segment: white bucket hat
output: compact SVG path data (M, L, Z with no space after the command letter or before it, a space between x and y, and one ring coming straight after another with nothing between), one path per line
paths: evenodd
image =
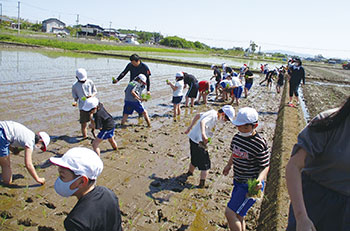
M223 112L224 112L231 122L233 123L233 121L235 114L234 108L230 105L226 105L222 107Z
M69 150L61 157L52 157L49 159L51 163L58 166L69 169L74 172L75 175L81 176L85 176L89 179L94 180L99 176L103 169L103 163L98 155L93 151L87 148L83 147L76 147Z
M234 125L239 126L247 124L254 124L258 122L258 115L257 111L253 108L249 107L244 107L239 110L236 118L233 122Z
M87 112L94 108L96 108L98 106L99 100L95 97L89 97L91 98L87 98L82 108L82 110Z
M86 81L87 79L87 73L85 69L84 68L80 68L76 70L76 77L77 77L79 81Z
M140 74L137 76L145 85L147 83L147 79L145 75L144 74Z
M40 149L45 152L47 149L48 144L49 146L50 140L50 136L45 132L39 132L38 134L42 140L44 145L45 146Z

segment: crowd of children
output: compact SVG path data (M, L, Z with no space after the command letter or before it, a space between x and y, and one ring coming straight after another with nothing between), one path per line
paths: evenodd
M185 98L185 106L194 107L197 98L198 104L202 99L204 104L207 104L209 94L214 88L209 81L215 78L215 90L216 100L222 101L224 105L218 110L211 110L195 115L190 125L185 132L189 138L191 159L188 170L184 175L189 178L197 167L200 171L199 189L207 187L205 183L211 164L208 147L214 134L213 129L217 122L230 122L237 127L239 132L233 136L230 148L232 154L222 174L227 175L232 168L234 172L232 195L224 212L231 230L245 230L244 216L257 199L253 197L247 197L248 189L248 180L252 179L256 181L255 190L263 190L269 167L270 152L266 142L256 130L258 123L258 114L255 109L248 107L240 108L235 118L235 109L231 106L235 101L238 107L243 91L246 98L253 84L253 74L247 65L243 65L238 74L224 63L222 73L218 66L212 64L213 76L207 80L198 81L194 75L184 72L175 73L175 82L166 80L172 91L173 117L176 122L181 113L181 104L184 95L183 90L188 88ZM96 154L100 156L99 144L104 140L108 140L113 149L117 150L117 144L114 138L116 124L113 118L107 111L97 97L97 90L93 82L88 78L85 69L79 68L76 72L77 82L72 86L73 105L79 108L81 128L83 139L88 138L87 127L88 122L94 136L92 147ZM75 149L66 153L61 159L54 158L50 161L59 167L59 177L55 185L56 192L65 196L75 195L79 199L86 196L93 189L102 190L107 200L113 201L113 204L118 204L118 200L112 192L105 188L96 187L90 184L90 180L95 180L102 170L101 163L81 160L82 154L91 155L89 151L81 149ZM150 118L142 102L149 100L150 92L150 71L146 64L142 63L139 57L135 54L130 57L130 62L117 79L113 79L113 83L118 83L130 70L131 74L130 81L124 91L125 93L123 115L120 125L125 125L129 116L135 111L143 116L148 126L151 126ZM6 172L6 156L9 152L8 148L16 147L15 143L5 138L9 136L6 122L0 122L0 139L1 151L0 160L3 176ZM34 133L30 135L30 144L24 143L24 147L28 146L32 150L35 145L47 148L49 141L43 132L34 138ZM118 219L118 223L109 223L104 227L115 227L109 230L120 230L120 213L119 206L117 210L111 210ZM278 93L283 83L283 74L281 69L278 76ZM42 184L46 182L40 178L28 169L36 180ZM268 84L270 73L266 68L262 71L266 73ZM75 226L71 220L67 220L67 227ZM73 216L80 217L80 215L71 213L67 219ZM95 137L94 129L99 129L99 133ZM85 191L77 188L80 183ZM142 93L147 86L147 94ZM85 228L92 224L86 222ZM82 213L83 209L75 209ZM76 187L75 192L70 186ZM4 183L11 183L10 179Z

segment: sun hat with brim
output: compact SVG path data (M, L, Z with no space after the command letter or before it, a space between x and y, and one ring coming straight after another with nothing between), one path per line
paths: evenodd
M86 99L84 104L82 108L82 110L87 112L94 108L96 108L98 106L99 100L95 97L91 97Z
M75 175L80 176L85 176L89 179L94 180L99 176L103 169L103 163L97 153L88 148L82 147L76 147L69 150L61 157L52 157L49 159L52 164L68 169L74 172Z
M42 145L44 146L40 149L45 152L47 149L48 144L49 146L50 140L50 136L45 132L39 132L38 134L42 140L44 145Z
M234 108L230 105L226 105L222 107L222 109L225 114L229 119L232 123L233 122L235 114Z
M175 75L176 78L179 78L184 77L183 72L177 72Z
M147 79L145 75L144 74L140 74L136 77L143 82L145 85L147 83Z
M76 77L77 77L79 81L83 81L87 80L87 73L85 69L84 68L80 68L76 70Z
M254 124L258 122L258 115L257 111L253 108L249 107L244 107L239 110L236 118L232 123L237 126L239 126L247 124Z

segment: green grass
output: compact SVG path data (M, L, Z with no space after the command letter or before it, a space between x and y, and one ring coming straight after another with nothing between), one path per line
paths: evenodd
M55 38L32 38L7 34L0 34L0 41L14 42L19 43L31 45L35 45L47 47L58 48L66 50L75 51L128 51L143 52L180 53L209 53L204 51L176 49L166 48L152 47L140 46L118 45L114 45L94 44L75 42L67 41L63 41L59 39Z

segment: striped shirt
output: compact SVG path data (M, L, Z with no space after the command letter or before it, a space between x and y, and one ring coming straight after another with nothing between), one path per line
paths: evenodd
M265 140L257 133L253 136L247 137L239 136L241 135L237 134L233 137L230 148L232 152L233 159L234 173L234 179L241 182L245 182L249 179L257 179L261 171L265 168L269 166L270 158L270 154L269 149Z

